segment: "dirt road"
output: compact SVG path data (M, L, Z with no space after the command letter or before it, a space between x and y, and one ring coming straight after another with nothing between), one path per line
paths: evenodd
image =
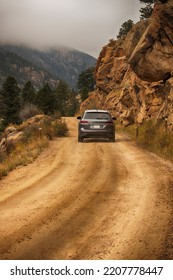
M167 162L138 148L125 137L117 135L115 144L104 141L87 141L83 143L77 143L77 121L73 118L66 118L70 129L70 137L58 139L51 142L51 146L33 163L27 166L16 169L0 182L0 259L173 259L173 221L172 217L173 201L173 166Z

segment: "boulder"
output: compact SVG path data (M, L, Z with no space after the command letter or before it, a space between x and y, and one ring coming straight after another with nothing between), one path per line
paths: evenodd
M43 115L37 115L33 117L32 117L25 122L18 126L11 125L6 128L4 132L3 136L0 141L0 152L2 152L6 151L7 147L10 145L14 145L20 141L21 141L22 138L26 129L34 125L38 128L38 134L40 133L39 130L39 126L43 120L48 119L49 117L42 114Z
M12 126L10 126L5 129L5 133L8 137L8 135L13 134L17 131L16 127Z
M133 70L142 80L146 80L152 82L168 79L171 75L171 71L173 71L173 0L171 0L165 5L159 3L155 4L154 10L152 15L148 22L148 26L142 36L131 55L129 59L130 64Z

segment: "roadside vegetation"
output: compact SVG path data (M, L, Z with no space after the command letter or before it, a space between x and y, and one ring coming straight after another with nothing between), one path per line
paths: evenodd
M62 116L73 116L78 108L79 104L78 103L77 94L72 90L68 86L64 81L59 81L56 87L52 89L47 82L41 89L35 89L29 80L22 89L14 77L8 76L3 84L2 89L0 89L0 179L19 165L26 165L34 160L41 153L43 149L49 145L50 141L57 137L68 136L68 130L65 122L62 118ZM9 130L11 126L12 131Z
M29 80L22 88L21 88L16 80L13 76L7 76L0 90L0 179L18 166L21 165L26 165L34 161L38 156L50 143L55 137L62 137L68 135L68 129L66 124L62 117L69 116L74 116L78 110L81 101L88 92L94 88L93 72L95 68L90 68L80 74L78 85L80 92L76 92L72 89L62 80L57 81L57 85L53 88L47 83L43 84L42 88L38 89L35 88ZM12 132L8 133L9 127L12 127ZM15 139L19 134L19 139ZM41 119L38 118L42 115Z
M56 115L51 117L42 115L44 117L37 122L37 118L40 116L34 116L34 122L32 118L25 122L19 125L13 125L12 127L16 129L16 133L22 132L22 135L18 141L13 141L9 139L6 144L5 150L1 150L0 155L0 179L18 166L23 165L24 166L34 161L43 150L51 143L50 140L52 140L56 137L68 136L68 129L65 121ZM5 136L4 133L1 133L1 140ZM31 119L32 123L30 125Z
M1 131L5 129L10 123L16 124L20 124L23 120L23 113L27 113L26 112L28 108L30 113L35 114L35 111L41 112L47 115L53 115L59 112L63 116L74 116L77 109L78 111L79 103L77 93L70 89L68 85L63 81L58 81L56 88L51 88L48 83L44 84L41 89L35 89L31 82L29 81L25 84L23 88L19 87L18 83L14 77L8 76L3 84L2 88L0 91L0 116L1 120L0 129Z
M167 128L164 121L158 120L160 121L152 120L145 120L142 124L137 126L133 125L125 127L121 127L123 126L119 124L117 124L117 130L121 131L125 133L136 142L136 144L145 149L156 154L165 159L167 159L173 161L173 132L167 130Z

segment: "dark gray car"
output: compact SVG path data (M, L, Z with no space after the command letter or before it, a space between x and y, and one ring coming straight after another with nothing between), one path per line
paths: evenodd
M115 118L111 116L109 112L105 110L86 110L83 116L82 117L78 117L76 118L80 120L78 127L78 142L83 142L84 138L104 138L108 139L112 142L115 142L115 126L114 122Z

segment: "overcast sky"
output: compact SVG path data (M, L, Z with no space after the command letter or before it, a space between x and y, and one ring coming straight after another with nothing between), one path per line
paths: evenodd
M139 19L139 14L140 4L139 0L0 0L0 43L3 44L9 43L24 44L37 48L42 48L52 46L63 45L71 47L87 53L96 57L97 58L103 46L107 44L111 38L115 38L123 22L131 18L136 23Z

